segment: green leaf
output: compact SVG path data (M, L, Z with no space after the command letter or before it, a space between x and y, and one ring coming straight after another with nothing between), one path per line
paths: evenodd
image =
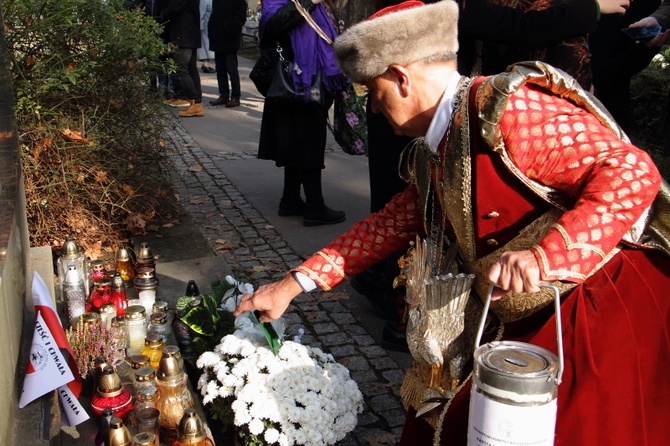
M277 355L281 346L281 341L278 335L271 324L267 322L261 323L258 318L260 312L257 310L250 314L252 320L259 326L265 337L272 351L275 356Z
M210 314L213 319L218 319L218 312L217 310L219 305L216 299L211 295L205 294L200 296L202 300L202 306L205 307Z
M181 320L195 332L204 336L210 336L214 335L216 329L212 315L204 306L200 306L193 308L185 315L181 317Z
M188 296L182 296L177 299L176 306L176 312L178 315L182 315L188 312L190 306L194 299L194 297Z

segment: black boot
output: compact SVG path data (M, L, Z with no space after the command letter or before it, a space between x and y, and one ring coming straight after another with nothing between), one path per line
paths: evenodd
M302 169L301 173L302 183L305 192L306 200L306 206L304 216L303 225L309 227L313 226L334 224L343 222L346 218L345 213L341 211L332 210L326 206L323 199L321 183L321 169Z
M279 216L303 216L305 212L305 203L302 199L300 194L301 178L300 170L298 168L290 167L285 167L284 180L284 185L282 197L280 201L278 213Z

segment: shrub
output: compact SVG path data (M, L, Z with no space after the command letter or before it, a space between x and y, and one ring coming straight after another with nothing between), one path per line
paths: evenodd
M167 50L160 38L160 26L138 9L124 7L120 0L1 0L14 90L23 171L25 178L28 222L32 244L59 247L66 236L74 236L89 256L98 257L101 251L110 252L132 233L143 230L143 226L158 215L172 212L169 188L165 183L165 149L161 138L169 121L159 95L149 90L149 79L161 66L159 59Z

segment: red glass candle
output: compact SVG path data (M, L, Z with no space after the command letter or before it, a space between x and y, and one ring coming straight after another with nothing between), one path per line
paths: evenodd
M126 292L126 288L123 279L119 273L117 272L114 276L111 283L111 302L116 306L117 310L117 316L125 316L125 309L128 305L128 300Z
M108 408L111 409L114 415L122 420L126 419L133 406L130 390L124 387L118 375L112 366L106 366L103 370L96 392L91 399L91 406L96 416L101 416L104 409Z

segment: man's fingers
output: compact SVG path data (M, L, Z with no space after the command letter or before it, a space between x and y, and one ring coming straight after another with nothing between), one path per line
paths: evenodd
M243 296L240 301L240 302L236 308L233 313L234 316L237 316L247 311L255 310L253 303L253 294L249 294Z

